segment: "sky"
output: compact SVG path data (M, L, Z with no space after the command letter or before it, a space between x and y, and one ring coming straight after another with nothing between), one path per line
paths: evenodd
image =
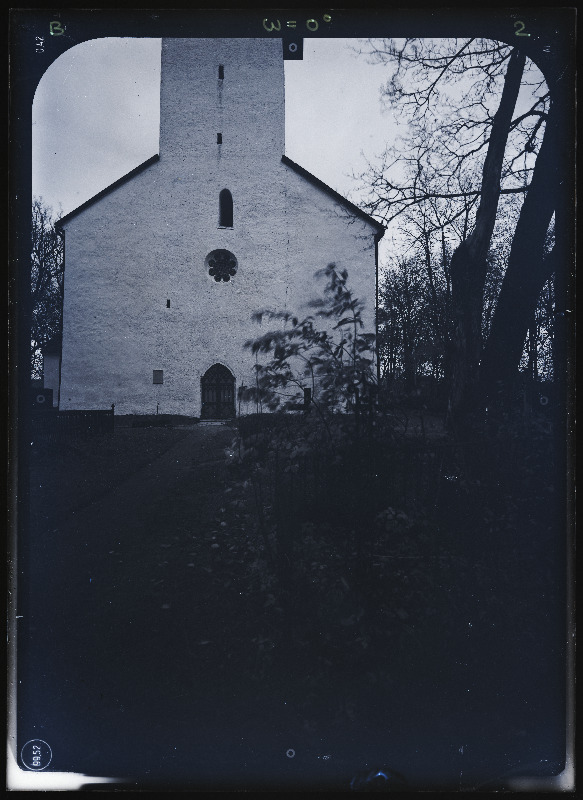
M71 48L51 65L39 83L33 106L33 196L40 196L55 210L66 214L158 152L159 126L160 39L107 38L88 41ZM386 66L368 64L366 57L357 55L358 40L334 39L304 39L304 60L285 61L286 155L342 194L358 203L357 182L349 176L365 171L367 158L374 160L395 136L395 122L382 108L379 89L386 78Z

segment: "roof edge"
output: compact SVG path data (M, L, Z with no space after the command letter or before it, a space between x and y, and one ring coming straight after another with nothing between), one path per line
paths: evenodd
M138 174L146 169L161 158L156 154L104 189L57 221L55 226L58 230L62 230L63 226L79 213L108 194L116 189L123 184L131 180Z
M376 228L375 240L379 241L386 231L386 227L367 213L333 189L311 173L283 154L280 161L291 168L314 185L328 194L334 199L345 206L354 214L367 222Z

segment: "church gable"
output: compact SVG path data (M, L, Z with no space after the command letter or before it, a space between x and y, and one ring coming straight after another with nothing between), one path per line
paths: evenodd
M349 201L322 181L286 156L282 155L281 162L291 170L318 189L332 201L334 206L343 208L347 214L363 220L370 225L375 235L380 239L384 233L384 226L357 206ZM85 210L111 195L123 186L133 180L140 174L160 160L160 155L156 154L125 175L74 210L60 219L56 225L60 228L65 230L69 222ZM230 190L224 189L219 192L219 227L233 227L233 198Z
M97 203L111 195L123 186L133 181L139 175L151 166L159 161L159 155L156 154L122 177L68 214L63 216L57 223L58 228L65 230L70 221L81 214L85 210L90 208ZM135 186L130 188L130 192L136 188Z
M286 156L284 154L281 159L283 164L298 175L305 181L317 189L324 195L328 197L333 203L335 208L341 208L349 217L361 219L369 225L377 238L378 239L382 238L385 229L382 224L327 185L322 181Z
M304 263L304 279L297 289L298 304L305 307L320 289L313 281L314 273L334 262L339 269L347 269L352 291L364 304L363 318L367 331L374 332L375 328L377 261L376 244L385 232L383 226L321 181L285 156L281 159L285 174L286 196L286 209L285 222L288 245L289 263ZM296 307L295 311L301 314L302 308Z

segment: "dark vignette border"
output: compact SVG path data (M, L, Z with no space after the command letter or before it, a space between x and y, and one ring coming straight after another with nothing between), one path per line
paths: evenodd
M79 9L54 11L20 9L11 11L9 27L9 111L10 115L9 234L9 279L8 288L10 333L8 354L9 446L9 584L18 591L9 596L9 640L13 646L10 663L12 667L16 654L25 662L27 649L26 636L20 635L16 641L16 616L26 616L28 599L27 576L28 482L27 444L30 440L30 420L28 412L30 295L27 278L30 243L32 103L38 82L51 63L69 48L90 39L112 36L151 37L277 37L283 34L274 28L268 33L269 23L288 12L269 10L246 11L84 10ZM518 8L477 12L419 7L409 12L334 10L331 25L314 30L303 26L295 39L300 54L302 38L348 38L422 36L480 36L504 41L520 47L541 69L564 119L564 138L558 158L562 179L556 217L557 236L563 240L564 266L558 284L557 313L557 337L566 349L567 375L559 382L564 413L563 494L567 501L564 513L564 527L571 532L565 542L569 617L566 628L569 667L572 671L573 592L574 412L575 354L574 345L575 295L574 257L575 249L575 16L575 8ZM293 10L296 19L320 18L314 9ZM516 20L524 20L531 36L516 39ZM50 22L58 22L66 31L64 35L49 36ZM35 54L35 36L44 36L45 53ZM572 733L573 720L567 713L567 740ZM16 734L14 717L9 737ZM10 743L16 756L16 739ZM16 693L12 682L12 699Z

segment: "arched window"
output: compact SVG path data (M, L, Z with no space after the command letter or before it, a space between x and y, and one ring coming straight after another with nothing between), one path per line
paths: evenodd
M219 199L219 227L233 228L233 201L231 193L228 189L224 189L220 192Z

